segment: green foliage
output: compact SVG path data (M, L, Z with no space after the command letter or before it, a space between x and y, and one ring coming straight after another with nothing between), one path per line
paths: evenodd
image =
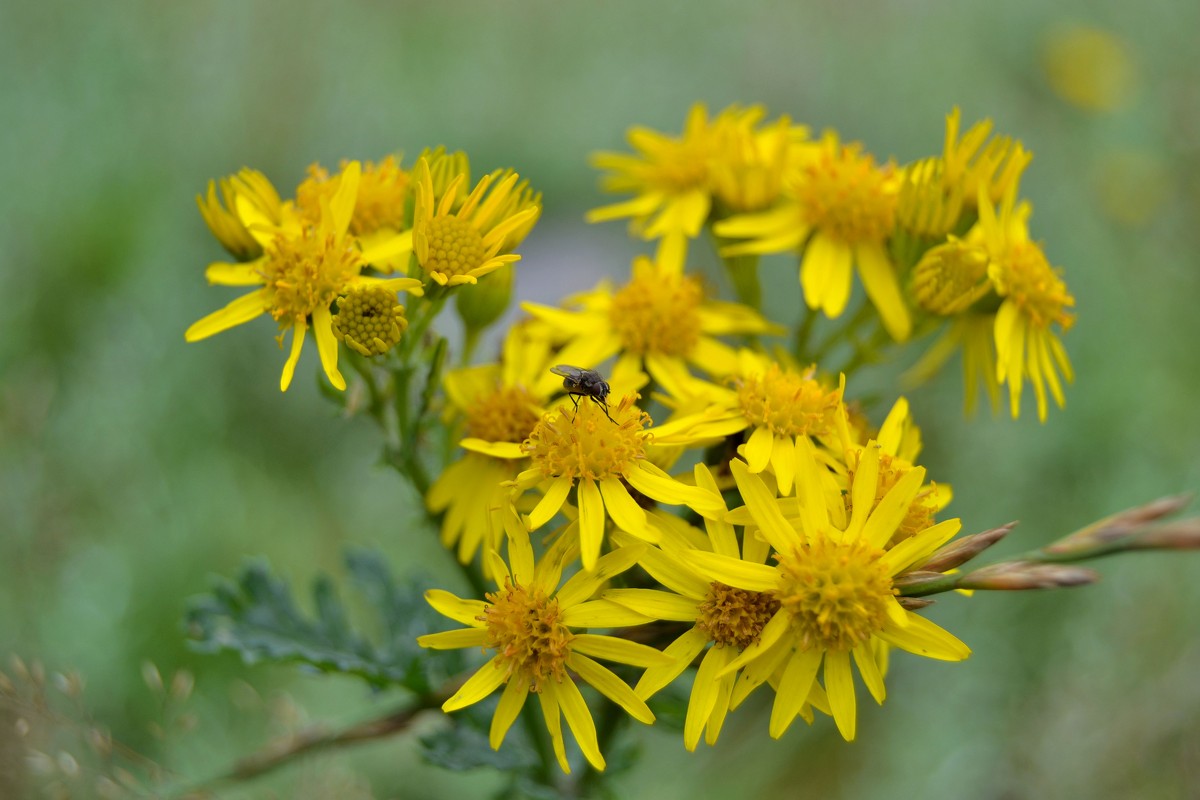
M433 630L435 616L423 599L419 577L398 584L378 552L357 549L345 555L349 582L363 598L376 619L381 634L371 638L354 627L329 575L315 578L312 589L313 615L301 610L287 581L272 573L266 562L258 559L247 564L235 580L217 579L211 593L197 597L190 604L184 622L193 647L200 652L234 651L250 664L264 661L305 663L322 671L355 675L376 687L398 684L421 695L429 693L463 668L458 653L433 653L418 648L415 637Z

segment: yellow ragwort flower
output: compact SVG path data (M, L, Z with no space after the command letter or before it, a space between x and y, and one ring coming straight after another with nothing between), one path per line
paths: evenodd
M253 199L240 195L237 202L239 218L264 251L255 261L241 264L215 262L206 269L206 278L213 284L260 287L191 325L184 334L187 341L198 341L268 313L280 326L279 344L287 330L293 331L291 350L282 372L280 387L285 392L291 381L308 329L313 328L324 373L335 387L344 391L346 384L337 367L338 355L337 339L333 329L331 309L338 297L357 286L376 285L391 290L421 294L420 282L409 278L381 279L360 274L364 266L390 254L393 241L382 241L378 247L364 251L348 230L357 195L360 168L357 162L351 162L342 174L339 187L331 199L323 203L319 223L308 227L289 206L283 207L280 222L273 221Z
M506 337L501 363L462 368L447 372L443 382L451 416L465 420L465 437L489 445L504 444L519 445L527 439L543 416L551 391L539 390L540 379L550 366L549 347L544 340L527 336L521 326L513 326ZM456 547L459 560L467 564L483 544L486 549L499 549L501 526L496 523L497 515L508 502L511 487L504 485L514 480L527 463L524 459L514 460L468 450L461 458L448 464L431 487L426 497L426 505L433 513L444 513L442 524L442 544L448 548Z
M419 265L435 281L445 287L476 282L478 278L504 265L518 261L521 256L514 254L500 254L501 249L515 232L525 229L540 214L540 206L527 205L519 211L518 175L511 172L493 187L493 175L484 176L455 211L455 203L460 187L469 179L462 172L453 179L442 194L436 194L428 161L422 157L416 165L416 201L413 225L413 244Z
M1032 154L1025 150L1021 142L1007 136L996 136L989 139L993 123L989 118L975 123L959 138L961 112L957 105L947 117L941 176L948 191L960 191L964 204L968 206L980 206L980 191L984 193L990 203L998 202L1019 180L1022 173L1032 159Z
M938 523L889 547L924 479L924 469L910 470L876 503L880 477L880 452L877 443L869 442L853 475L850 515L839 492L825 491L826 469L818 465L806 440L800 440L797 481L798 520L788 520L775 493L740 460L731 461L731 470L755 526L774 552L774 566L730 554L679 548L674 554L708 579L745 591L771 594L780 606L753 642L716 674L720 677L741 669L747 692L763 682L772 681L776 692L769 733L778 739L810 700L821 668L830 710L844 739L853 740L856 732L856 701L851 659L872 697L881 704L886 696L879 654L885 643L930 658L952 661L964 660L971 652L961 641L935 624L899 605L893 577L920 563L959 531L958 519Z
M197 205L209 229L225 249L239 261L251 261L262 255L262 246L246 227L239 216L237 209L239 196L247 198L274 224L280 224L283 204L271 183L261 172L244 167L235 175L219 179L221 198L217 197L217 183L209 182L206 196L197 196Z
M716 377L729 374L736 368L736 352L715 337L723 335L744 334L771 335L781 330L748 306L707 299L700 279L683 273L681 262L665 263L641 256L634 259L630 281L616 290L606 283L591 292L579 294L569 301L574 308L563 309L522 302L522 308L544 324L548 338L564 345L559 354L560 361L589 369L620 353L617 369L633 369L643 364L653 374L687 362Z
M1073 325L1074 315L1068 311L1076 303L1057 270L1051 267L1040 245L1030 240L1026 220L1029 213L1018 208L1016 203L1017 187L1015 182L1009 186L997 212L986 199L984 189L980 190L979 238L988 253L988 276L1002 301L996 314L994 331L997 362L996 379L1002 383L1007 383L1012 417L1018 417L1022 384L1027 376L1036 395L1039 420L1045 421L1047 414L1047 390L1061 409L1065 403L1062 382L1074 380L1071 365L1060 340L1050 327L1056 325L1065 332Z
M681 483L649 461L649 451L657 445L647 429L651 418L635 405L636 395L627 395L608 408L608 415L596 404L584 401L575 410L564 404L544 415L527 440L519 445L465 440L462 444L467 449L502 458L531 458L532 465L516 477L513 490L516 497L537 486L544 493L526 519L530 531L543 527L562 510L573 490L578 514L581 557L585 571L595 569L609 518L622 530L649 542L659 539L658 529L648 521L646 512L631 494L631 489L646 498L669 505L686 505L702 515L716 514L724 507L720 497L713 492Z
M573 630L580 628L613 628L645 623L651 619L610 601L591 599L602 585L637 562L641 546L619 548L599 559L593 572L579 572L560 585L563 564L569 552L561 545L551 548L536 565L527 531L508 529L509 564L489 550L498 588L483 600L463 599L441 590L427 591L426 600L440 613L468 627L418 638L420 646L435 649L481 648L494 654L441 708L449 713L482 701L500 687L504 688L492 720L489 742L497 750L532 692L538 697L558 763L564 772L570 772L562 729L564 717L587 761L598 770L606 768L592 716L574 680L589 684L640 722L652 724L655 716L629 686L595 658L643 668L665 665L670 659L653 648L616 637Z
M787 183L788 199L769 211L735 216L714 225L714 232L725 238L747 240L721 249L724 255L767 254L793 251L801 253L800 278L807 306L837 318L846 308L852 288L852 268L856 266L865 290L889 333L896 340L905 340L911 331L911 319L900 290L897 274L886 249L886 241L894 229L899 185L893 166L880 167L857 143L842 144L831 131L812 147Z
M670 664L645 670L634 691L646 700L684 672L703 653L694 677L684 727L684 746L694 752L702 734L709 745L715 744L728 712L744 698L735 695L736 672L718 676L738 654L758 639L764 627L781 607L779 602L771 593L748 591L704 578L667 551L647 546L638 562L664 589L619 588L606 591L600 596L654 619L678 621L693 625L662 651L672 659ZM705 532L695 531L683 546L703 545L705 550L763 565L771 551L763 538L747 534L739 541L732 525L723 521L705 519ZM705 464L695 466L696 484L715 492L718 485Z

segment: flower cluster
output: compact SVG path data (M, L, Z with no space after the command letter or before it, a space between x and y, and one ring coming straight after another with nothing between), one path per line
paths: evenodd
M527 316L507 329L495 360L471 364L480 331L500 318L511 296L513 252L540 214L540 197L510 171L495 171L471 186L466 157L441 150L424 152L410 172L391 157L377 164L344 163L336 174L314 166L292 200L283 201L263 175L246 169L199 199L207 225L237 261L209 266L210 282L258 287L187 330L197 340L267 312L294 334L281 386L288 387L306 331L313 327L326 376L339 390L338 342L346 343L360 379L343 408L372 415L386 435L385 459L413 484L457 563L482 596L460 597L436 588L425 595L434 610L465 627L419 637L425 648L483 650L487 659L438 697L447 712L465 709L500 691L487 740L497 750L534 693L559 766L572 769L563 721L592 769L604 769L603 746L583 684L639 722L652 724L657 694L691 687L682 737L687 750L716 742L726 718L753 693L773 694L768 732L778 739L796 719L828 715L846 740L855 739L860 684L880 704L893 651L951 662L968 658L969 647L924 615L928 595L954 590L1050 588L1091 582L1095 574L1063 563L1125 549L1197 546L1194 526L1140 533L1163 509L1128 513L1013 561L959 571L1012 526L957 539L961 521L942 517L952 493L920 464L922 437L906 398L894 395L886 414L877 395L849 393L882 344L945 330L913 371L927 376L961 347L970 397L981 380L995 403L1004 384L1016 417L1023 384L1031 383L1043 421L1050 397L1061 407L1071 367L1057 333L1071 326L1073 299L1029 231L1030 205L1017 197L1029 153L983 121L960 134L959 112L949 115L943 154L904 166L881 161L831 132L816 139L786 118L766 123L764 109L733 107L713 117L696 105L678 138L639 128L628 137L636 153L598 155L607 188L634 196L590 213L591 220L626 218L655 252L636 257L624 283L604 282L557 305L521 304ZM791 329L763 313L756 258L786 252L796 255L806 315ZM431 326L452 291L465 329L458 367L443 369L452 345ZM696 240L708 230L740 301L718 299ZM819 347L810 341L818 317L848 317ZM422 298L411 316L395 301L399 290ZM854 303L855 272L866 296Z
M338 341L364 356L382 356L398 344L408 324L404 307L396 302L398 291L424 297L427 288L476 284L479 278L521 258L512 252L540 215L540 195L530 192L511 169L483 176L469 193L470 169L465 156L441 151L423 152L412 171L404 169L394 155L377 162L344 161L335 174L314 164L292 198L285 201L264 174L248 168L220 181L220 196L213 181L197 202L210 231L236 261L211 263L205 273L210 284L257 287L188 327L185 339L196 342L267 313L278 323L280 347L287 332L292 331L290 352L283 369L279 388L287 391L309 329L313 331L325 376L336 389L345 390L347 384L339 369Z
M1072 379L1071 366L1057 334L1072 326L1074 298L1029 231L1030 204L1018 201L1019 178L1032 157L1017 140L991 135L991 122L984 120L961 134L958 108L948 116L943 154L902 166L877 160L857 142L846 142L831 131L817 139L785 118L765 124L763 108L729 108L711 120L703 106L695 106L679 138L635 128L628 137L636 155L604 154L595 163L608 171L605 189L635 194L632 199L591 212L592 222L628 216L637 235L660 241L661 250L674 253L709 226L738 286L745 284L746 257L791 253L797 259L804 303L829 318L841 317L852 305L855 272L880 326L896 343L945 327L945 332L911 374L919 378L930 376L959 348L963 351L969 408L981 380L995 407L1001 384L1007 384L1012 414L1017 417L1023 383L1032 384L1040 420L1047 416L1047 392L1061 408L1064 382ZM812 357L798 340L796 359Z

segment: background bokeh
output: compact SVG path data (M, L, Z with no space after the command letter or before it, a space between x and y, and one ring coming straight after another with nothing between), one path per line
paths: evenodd
M468 151L478 169L512 165L545 192L545 216L523 249L518 295L547 302L625 269L634 246L620 224L586 227L582 212L602 202L587 154L620 146L631 123L678 131L690 103L757 103L904 161L940 150L944 115L958 103L967 121L989 116L1036 153L1022 188L1034 205L1033 229L1078 299L1079 322L1065 340L1078 374L1064 413L964 420L956 370L912 394L932 477L952 483L967 532L1020 518L1024 522L1000 551L1013 554L1133 503L1200 487L1200 313L1200 61L1194 47L1200 4L1159 0L1145 3L725 2L317 2L0 3L0 409L0 650L84 673L86 706L121 738L189 777L204 777L287 727L318 718L340 725L367 717L398 697L370 695L355 682L188 652L179 623L186 599L257 554L302 585L321 569L338 573L345 545L379 546L400 572L417 565L455 584L436 542L412 535L415 499L378 461L370 422L336 418L317 393L311 348L286 396L276 390L282 355L266 319L200 344L184 345L183 328L234 295L204 284L202 268L219 254L193 204L208 180L251 165L287 188L309 164L443 144ZM930 614L973 646L973 658L955 666L896 656L885 708L861 706L858 742L844 744L827 718L771 742L764 717L748 708L731 719L718 746L689 757L674 732L639 731L645 759L619 784L623 797L791 796L1184 797L1200 792L1200 556L1157 554L1104 563L1102 584L1072 592L945 599ZM411 741L396 738L306 763L228 797L465 797L496 785L491 776L450 774L420 765ZM160 712L141 675L143 661L196 674L195 731L159 743L146 725ZM800 299L793 268L775 262L771 312L791 321ZM1119 37L1093 47L1069 30L1082 23Z

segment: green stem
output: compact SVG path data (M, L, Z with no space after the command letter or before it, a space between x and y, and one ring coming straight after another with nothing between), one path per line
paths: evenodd
M793 346L793 353L798 362L802 365L813 363L817 359L808 357L808 346L816 320L818 311L805 307L803 319L796 329Z

